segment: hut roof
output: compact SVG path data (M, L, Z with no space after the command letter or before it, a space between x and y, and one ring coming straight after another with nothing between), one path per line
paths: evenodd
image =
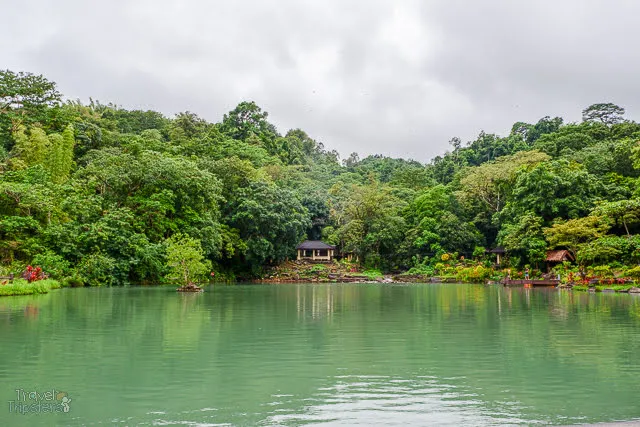
M498 247L488 250L486 250L485 253L503 254L507 253L506 252L506 250L502 247Z
M574 261L573 255L567 250L552 250L547 252L546 262L552 262Z
M329 245L321 241L317 240L308 240L303 242L296 247L296 249L309 250L322 250L335 249L335 246Z

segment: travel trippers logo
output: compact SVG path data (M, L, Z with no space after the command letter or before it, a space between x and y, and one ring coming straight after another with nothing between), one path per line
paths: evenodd
M53 389L40 392L35 390L29 391L22 389L15 389L16 399L9 401L9 412L23 415L30 414L53 413L68 413L70 410L70 404L72 400L69 396L67 392L59 391Z

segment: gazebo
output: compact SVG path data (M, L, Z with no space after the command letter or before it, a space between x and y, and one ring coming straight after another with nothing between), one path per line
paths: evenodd
M506 254L506 250L502 247L495 247L495 248L488 250L485 251L486 254L492 254L496 255L496 265L501 265L502 257Z
M307 240L297 246L297 259L300 260L325 261L333 261L335 250L335 246L330 245L318 240Z

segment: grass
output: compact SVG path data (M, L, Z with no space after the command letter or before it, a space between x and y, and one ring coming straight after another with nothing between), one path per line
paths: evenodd
M367 277L370 280L374 280L379 278L384 277L381 271L379 270L373 269L370 269L366 270L361 273L360 274Z
M633 287L633 285L598 285L600 286L596 286L596 291L602 292L602 291L606 289L610 289L615 291L618 292L623 291L627 291Z
M51 279L42 280L30 283L23 279L15 279L12 283L4 285L0 285L0 296L30 295L37 294L47 294L50 290L62 287L58 281Z
M613 290L617 292L627 291L635 285L599 285L594 287L597 292L601 292L608 289ZM576 285L571 289L578 291L588 291L590 287L581 285Z

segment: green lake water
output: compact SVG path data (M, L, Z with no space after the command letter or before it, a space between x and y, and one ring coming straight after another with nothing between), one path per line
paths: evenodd
M105 288L65 289L34 297L5 297L0 299L0 425L295 425L312 424L343 425L456 425L573 424L640 419L640 297L632 295L598 294L474 285L429 285L296 284L216 286L201 294L179 294L169 288ZM67 392L69 413L15 414L16 390L28 392Z

